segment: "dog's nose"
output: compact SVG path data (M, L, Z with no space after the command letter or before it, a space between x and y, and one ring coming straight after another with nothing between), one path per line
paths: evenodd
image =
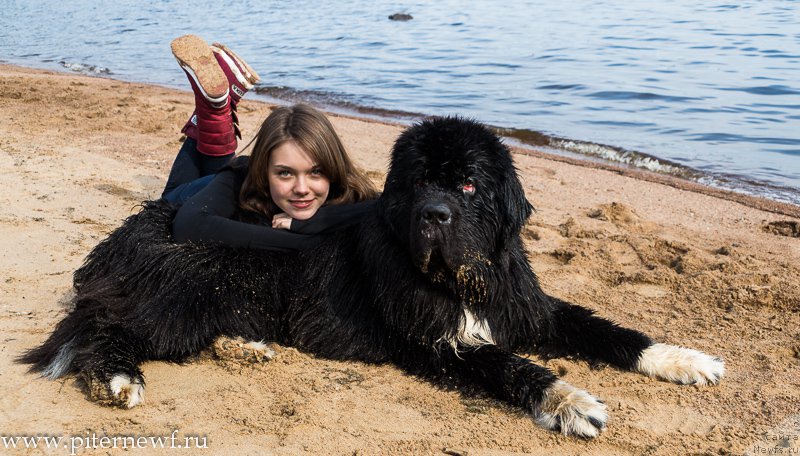
M422 216L423 220L432 224L441 225L445 225L450 223L452 218L451 210L443 203L428 203L423 206L422 211Z

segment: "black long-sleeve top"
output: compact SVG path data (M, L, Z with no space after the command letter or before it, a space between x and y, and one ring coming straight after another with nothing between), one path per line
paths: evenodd
M238 211L238 194L244 179L244 173L240 170L226 168L218 173L207 186L189 199L179 208L172 225L174 239L178 242L219 242L232 247L252 248L276 251L295 251L311 247L321 240L322 236L357 222L374 208L375 201L368 201L351 204L324 206L311 218L304 221L292 220L289 231L268 226L248 223L232 219Z

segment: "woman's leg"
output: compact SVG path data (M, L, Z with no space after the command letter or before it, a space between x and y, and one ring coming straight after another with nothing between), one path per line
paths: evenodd
M230 101L231 115L234 125L235 136L241 139L241 134L238 127L237 108L238 103L245 94L254 87L254 84L261 80L259 76L249 64L229 48L223 44L215 42L210 47L216 60L226 77L230 87L229 95ZM194 111L181 131L188 136L197 139L199 134L198 129L199 128L198 121L197 110Z
M173 202L182 203L210 181L210 177L227 164L234 155L237 146L236 137L240 137L235 112L237 103L258 79L258 75L246 62L224 45L216 43L211 47L197 36L187 35L175 39L171 44L173 53L186 73L195 96L195 110L182 131L187 137L174 163L162 196Z
M199 178L187 183L178 186L162 196L166 200L177 205L182 205L193 196L200 191L207 185L208 185L215 176L212 174Z
M192 35L185 35L172 41L171 46L174 55L187 76L195 97L195 110L192 120L196 120L196 130L188 132L191 121L184 128L184 133L197 140L197 150L202 154L212 156L227 155L236 151L237 144L231 111L231 100L228 80L209 45L199 37Z
M181 204L207 184L220 169L227 165L234 154L219 156L209 156L199 153L196 148L197 140L187 137L174 162L161 197L173 203Z
M173 164L163 192L161 197L165 198L180 185L185 185L201 176L197 158L196 141L192 138L187 137L177 155Z

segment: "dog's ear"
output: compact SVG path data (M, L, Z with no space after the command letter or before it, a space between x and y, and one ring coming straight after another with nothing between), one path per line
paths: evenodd
M503 222L498 231L497 238L497 248L501 250L505 248L511 238L518 236L522 228L532 213L533 207L527 200L521 183L517 175L516 169L512 165L511 169L513 170L506 178L502 184L502 190L497 194L502 201L499 201Z

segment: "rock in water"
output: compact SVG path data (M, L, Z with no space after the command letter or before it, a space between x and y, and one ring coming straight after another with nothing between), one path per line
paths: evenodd
M414 19L412 18L414 17L409 14L401 13L397 13L393 14L388 17L390 20L397 21L406 21Z

